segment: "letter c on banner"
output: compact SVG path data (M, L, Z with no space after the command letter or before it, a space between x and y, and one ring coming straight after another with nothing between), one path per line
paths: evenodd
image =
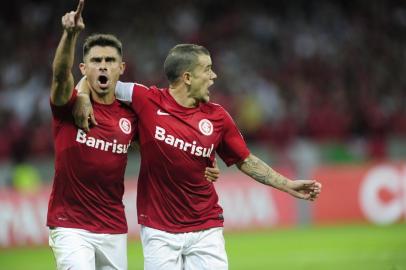
M365 216L371 221L377 224L388 224L396 222L401 218L403 209L401 196L402 184L401 182L402 178L400 172L395 166L383 165L382 166L378 166L371 169L361 183L360 194L360 207ZM379 195L385 192L390 192L390 199L386 200Z

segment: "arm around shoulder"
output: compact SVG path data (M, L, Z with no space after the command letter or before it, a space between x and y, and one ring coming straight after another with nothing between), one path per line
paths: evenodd
M86 77L83 77L79 82L76 87L78 91L78 94L75 103L73 107L73 115L75 123L78 127L82 129L86 132L90 131L90 125L97 125L97 123L94 115L93 108L90 98L90 89Z

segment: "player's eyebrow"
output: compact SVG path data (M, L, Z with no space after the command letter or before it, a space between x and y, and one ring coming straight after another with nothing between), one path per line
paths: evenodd
M212 63L207 64L201 63L197 64L205 69L207 68L211 68L212 67Z
M211 64L204 66L205 69L208 70L206 69L211 69L212 68L212 64Z
M106 62L115 62L117 58L116 57L108 56L106 57L91 57L90 60L92 62L101 62L104 58Z
M101 62L102 61L102 57L91 57L89 60L89 61L94 62Z
M116 57L105 57L105 61L108 62L112 62L116 61Z

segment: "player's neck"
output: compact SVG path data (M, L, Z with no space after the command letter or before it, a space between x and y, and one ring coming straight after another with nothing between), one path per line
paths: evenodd
M182 85L170 85L169 90L170 95L174 98L177 103L182 106L188 108L195 108L199 106L199 104L195 99L190 97L187 88Z
M96 91L91 91L91 97L94 102L101 104L108 105L112 104L115 100L115 97L114 92L110 92L104 95L101 95L95 92Z

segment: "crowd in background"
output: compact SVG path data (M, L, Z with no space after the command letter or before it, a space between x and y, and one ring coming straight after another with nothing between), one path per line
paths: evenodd
M86 1L84 15L86 27L80 41L87 35L94 32L114 33L122 40L127 70L122 79L163 87L168 86L163 71L163 63L168 50L178 43L196 43L206 46L210 51L218 78L211 88L211 100L227 108L240 127L247 141L267 144L283 149L298 138L307 138L317 142L332 141L344 141L357 137L366 141L372 158L385 155L385 144L389 138L406 136L406 3L402 1L369 1L363 0L343 1L227 1L223 0L169 1L100 1ZM29 157L50 157L53 152L49 98L53 56L62 31L60 18L66 11L75 9L78 1L35 1L22 0L3 2L0 20L0 40L2 56L0 60L0 161L20 162ZM81 46L78 47L74 71L76 81L80 77L77 66L81 58Z

